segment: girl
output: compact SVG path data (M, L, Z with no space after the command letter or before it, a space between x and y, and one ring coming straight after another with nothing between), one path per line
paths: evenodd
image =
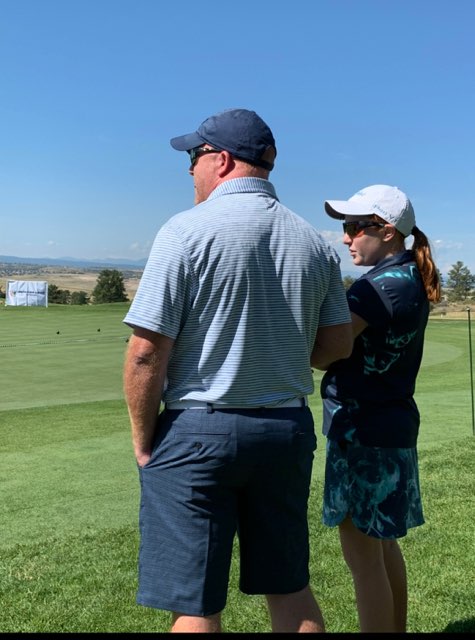
M406 535L408 529L424 523L419 485L416 443L419 426L419 413L413 396L423 351L424 334L431 303L440 300L440 283L427 238L416 225L413 207L405 194L394 186L373 185L359 191L347 201L325 201L325 210L330 217L343 220L344 241L356 266L373 267L352 284L347 293L353 323L354 345L351 357L331 364L323 377L321 388L324 410L323 431L327 438L323 523L330 527L338 525L343 555L353 578L361 632L402 632L406 630L407 610L407 585L405 563L397 539ZM406 251L405 238L412 234L414 238L412 249Z

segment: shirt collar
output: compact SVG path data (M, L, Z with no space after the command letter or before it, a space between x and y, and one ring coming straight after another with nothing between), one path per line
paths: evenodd
M390 266L394 266L408 263L409 262L414 262L414 256L412 250L404 250L404 251L384 259L374 266L372 270L377 271L384 269Z
M211 200L220 196L241 193L262 193L278 200L274 187L271 182L263 178L251 177L242 177L240 178L234 178L223 182L211 192L211 193L206 200Z

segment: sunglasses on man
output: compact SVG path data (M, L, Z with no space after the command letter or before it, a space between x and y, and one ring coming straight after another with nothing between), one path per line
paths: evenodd
M205 148L201 146L190 149L188 152L190 157L191 167L193 167L200 156L211 153L219 153L222 151L215 149L209 148Z
M365 229L373 227L383 228L386 224L385 223L368 220L364 221L349 221L343 222L343 229L344 233L348 235L352 239L358 237L362 234Z

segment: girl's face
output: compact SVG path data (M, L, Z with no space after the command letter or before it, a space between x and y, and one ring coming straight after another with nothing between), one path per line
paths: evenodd
M352 216L346 216L343 225L344 232L343 243L348 247L354 266L373 266L389 255L392 255L393 243L387 240L394 237L395 229L390 225L381 221L376 221L367 216L356 219Z

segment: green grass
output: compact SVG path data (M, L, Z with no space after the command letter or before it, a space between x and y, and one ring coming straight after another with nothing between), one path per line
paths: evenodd
M135 605L138 538L137 519L139 488L121 382L123 355L129 330L122 322L127 305L106 305L94 307L0 308L2 366L0 370L0 598L0 632L167 632L170 614ZM423 363L415 395L421 411L420 466L426 525L412 531L401 542L407 563L410 591L409 632L475 631L475 568L474 473L475 439L472 432L467 327L462 321L432 320L429 325ZM312 549L311 565L312 585L323 610L329 632L357 631L357 622L351 578L340 553L337 530L324 528L320 523L325 438L320 436L309 508ZM224 628L236 632L270 631L270 626L263 598L245 596L238 591L237 543L231 573L228 603L223 616ZM314 374L318 389L311 402L319 435L321 413L318 392L319 373Z
M116 399L121 398L121 366L130 330L122 321L128 305L118 304L90 306L77 306L55 305L47 308L37 307L0 307L0 318L2 330L0 337L0 353L1 359L0 386L2 393L0 409L9 409L55 405L66 403Z

